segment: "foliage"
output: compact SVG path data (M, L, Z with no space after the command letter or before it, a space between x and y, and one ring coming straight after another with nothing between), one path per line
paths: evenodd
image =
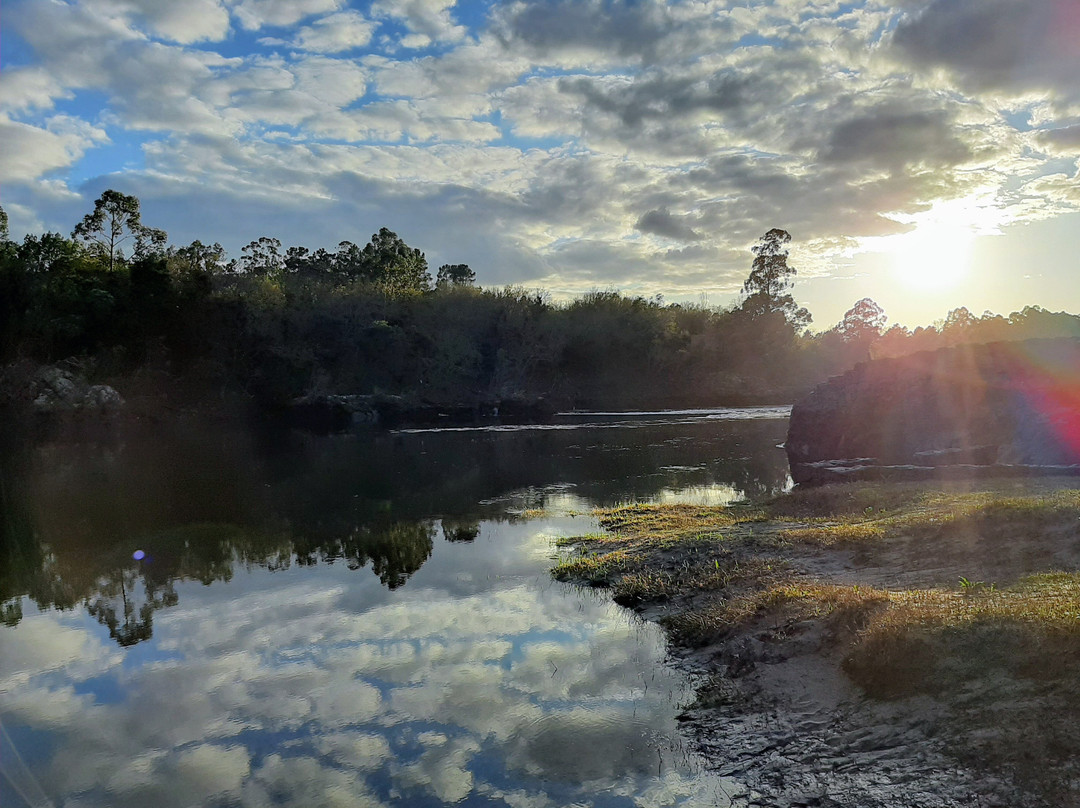
M19 244L0 236L0 362L23 356L51 362L76 353L104 357L112 370L131 372L152 360L180 377L195 399L230 394L276 406L308 393L395 394L430 403L472 407L504 401L550 400L555 406L614 409L791 402L821 380L869 357L895 355L962 342L1080 335L1080 317L1031 307L1005 317L956 309L939 324L911 332L898 325L883 333L884 313L872 300L859 300L836 327L819 335L804 333L811 316L789 294L796 270L788 264L789 233L770 229L756 247L743 301L729 310L666 302L599 289L566 303L554 303L542 292L517 288L487 289L475 286L475 270L463 263L441 264L433 290L425 254L383 227L362 247L346 239L331 249L286 245L267 235L250 242L232 262L218 243L165 247L163 232L142 225L139 200L110 189L68 237L53 233L26 236Z
M436 286L439 288L444 288L452 286L473 286L476 276L474 271L466 264L444 264L438 268L436 280Z
M768 231L752 249L755 255L750 275L744 283L743 290L749 297L760 294L773 299L779 298L791 287L796 270L787 263L789 253L785 246L791 241L791 236L787 231L774 227Z
M853 341L864 342L871 341L881 336L887 318L882 308L870 298L863 298L844 314L844 318L835 329L845 341Z
M118 261L122 262L124 258L121 245L128 240L133 240L135 258L162 251L167 238L165 231L142 225L139 198L110 189L105 191L95 202L94 209L77 224L72 232L72 238L86 246L93 255L106 262L110 271L114 270Z

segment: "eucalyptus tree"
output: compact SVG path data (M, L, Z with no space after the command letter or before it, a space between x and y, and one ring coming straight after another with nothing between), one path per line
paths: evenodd
M117 262L123 260L122 245L129 240L134 242L134 253L136 257L160 252L164 249L167 236L166 231L142 225L140 203L137 197L108 189L95 202L93 211L85 216L72 232L72 238L82 244L95 255L107 262L110 271L114 270Z
M794 299L788 292L792 285L797 270L788 264L789 251L785 248L792 238L787 231L775 227L768 231L751 250L756 254L749 275L743 285L743 291L747 296L740 308L742 312L755 319L777 313L782 314L785 321L798 332L804 330L813 319L806 308L798 306Z
M473 286L477 274L466 264L443 264L437 269L436 288L458 287Z

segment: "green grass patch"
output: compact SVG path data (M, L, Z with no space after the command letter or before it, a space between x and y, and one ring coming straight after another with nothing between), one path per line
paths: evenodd
M605 553L589 553L560 561L551 571L556 580L579 582L595 586L610 584L613 576L628 570L635 564L629 554L621 549Z
M583 545L611 542L612 536L601 533L590 533L584 535L568 537L560 537L555 540L556 547L573 547Z
M886 530L881 524L866 522L864 523L844 523L785 529L779 532L779 538L783 541L794 543L806 543L821 546L831 546L880 539L886 535Z

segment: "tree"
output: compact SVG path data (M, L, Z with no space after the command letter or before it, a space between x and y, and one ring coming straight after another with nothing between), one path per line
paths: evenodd
M796 270L787 264L788 252L785 246L792 238L787 231L774 227L766 233L752 249L756 256L753 262L751 272L743 286L743 292L749 296L763 294L772 298L779 298L792 284L791 278L796 274Z
M747 296L739 309L754 319L773 313L781 313L787 323L798 331L805 329L812 319L808 309L799 306L791 295L785 293L791 286L796 270L787 264L788 252L784 247L791 239L789 232L774 227L766 233L752 249L756 256L753 262L751 271L743 286L743 291Z
M147 227L141 223L140 203L138 198L111 189L106 191L96 200L93 212L86 215L72 232L72 238L80 242L103 259L107 259L109 271L114 270L116 261L123 260L121 245L129 239L134 239L135 255L140 256L162 251L168 235L163 230Z
M8 216L5 210L0 205L0 243L7 243L10 239L9 223Z
M863 298L845 313L843 320L839 323L836 329L845 341L853 342L873 340L881 336L887 319L883 309L874 301L869 298Z
M261 237L257 241L253 241L242 248L242 256L239 262L241 270L254 277L277 276L285 266L285 260L281 254L281 241L275 238Z
M471 286L474 284L476 276L474 271L466 264L444 264L437 269L436 286L439 288Z
M379 230L361 252L365 274L390 292L420 292L429 290L431 281L425 256L420 250L410 247L395 233L384 227Z

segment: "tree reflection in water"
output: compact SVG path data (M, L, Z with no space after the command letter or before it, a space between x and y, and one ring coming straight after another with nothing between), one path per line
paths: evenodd
M200 428L166 434L128 435L122 443L20 446L0 454L0 619L10 627L20 623L24 595L41 608L70 609L82 604L122 647L151 638L154 611L177 604L176 583L229 581L237 564L283 570L291 566L343 562L350 570L369 568L390 591L404 586L431 556L437 535L452 543L473 543L480 533L480 518L507 519L505 497L513 491L573 490L587 504L606 505L629 496L644 499L675 490L721 485L757 497L776 493L788 483L786 459L775 447L783 437L785 421L669 422L663 420L622 425L618 422L564 429L509 432L464 431L392 433L316 438L295 433L222 432ZM145 559L134 561L135 549L145 550Z

